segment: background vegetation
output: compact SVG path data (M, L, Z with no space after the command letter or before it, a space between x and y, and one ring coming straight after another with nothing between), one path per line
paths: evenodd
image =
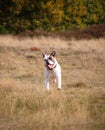
M73 28L85 28L87 25L94 24L104 23L105 19L105 1L103 0L0 0L0 33L18 33L23 31L27 29L31 30L38 29L50 31L61 31Z

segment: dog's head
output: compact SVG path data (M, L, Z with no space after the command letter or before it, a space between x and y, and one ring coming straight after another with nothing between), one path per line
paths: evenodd
M56 52L55 51L51 51L53 52L49 55L47 55L43 53L43 58L45 65L48 69L52 69L56 67L56 60L55 55L56 57Z

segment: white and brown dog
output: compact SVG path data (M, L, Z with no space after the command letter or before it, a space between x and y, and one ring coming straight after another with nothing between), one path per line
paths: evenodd
M55 76L55 80L57 81L58 86L58 90L61 90L61 68L55 57L56 53L54 50L50 55L47 55L43 53L42 52L43 56L44 64L45 68L44 66L44 71L45 85L46 88L49 92L50 87L49 89L49 81L51 77L51 76Z

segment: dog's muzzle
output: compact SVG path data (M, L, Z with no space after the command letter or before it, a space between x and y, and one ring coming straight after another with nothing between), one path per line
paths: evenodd
M55 65L52 67L51 68L49 64L47 67L48 70L54 70L52 69L56 68L57 65Z
M48 60L44 61L46 62L45 67L47 67L47 69L52 70L55 68L56 68L57 65L55 63L51 64L50 64Z
M46 60L46 65L47 65L51 64L47 61L49 60Z

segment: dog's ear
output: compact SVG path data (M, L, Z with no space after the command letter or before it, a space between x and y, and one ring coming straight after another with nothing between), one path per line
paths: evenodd
M43 58L46 56L44 55L46 54L42 53Z
M54 57L56 56L56 51L52 51L52 53L50 55Z

